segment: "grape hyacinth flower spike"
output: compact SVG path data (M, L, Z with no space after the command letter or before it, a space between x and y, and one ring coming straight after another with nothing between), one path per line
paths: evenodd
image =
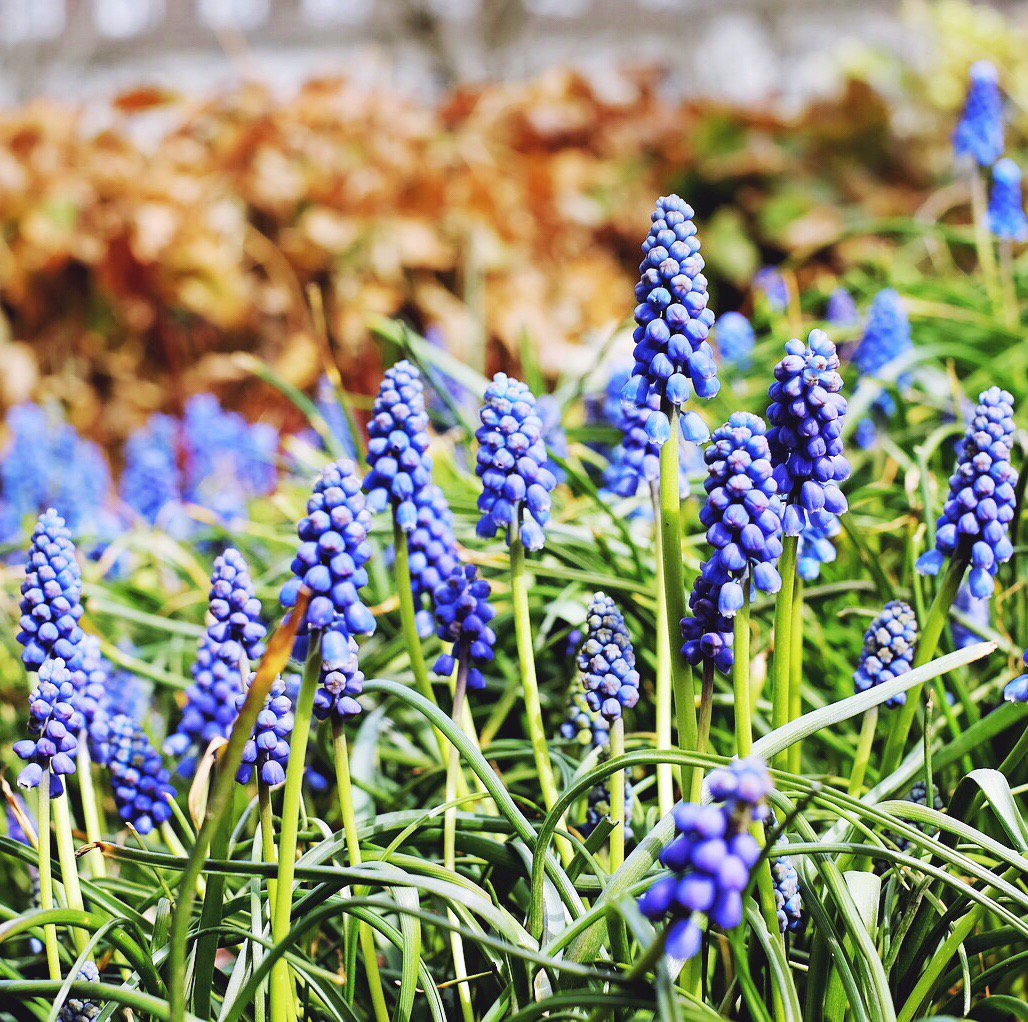
M294 721L292 701L287 693L287 681L280 677L273 681L264 706L258 714L253 734L246 743L237 775L237 781L241 784L247 784L255 770L259 781L271 789L284 783L286 778L285 770L289 754L289 738L292 732ZM237 700L237 708L241 710L246 697L241 693Z
M954 152L957 157L969 158L982 167L992 166L1000 157L1004 147L1003 102L998 83L998 75L995 66L989 61L979 60L970 67L969 85L964 108L953 135Z
M789 857L784 856L771 861L771 871L779 926L782 933L799 931L803 924L803 903L799 888L799 878L793 862Z
M501 527L506 529L508 546L517 535L527 550L540 550L544 544L546 526L550 516L551 493L557 482L546 465L548 459L535 397L524 383L501 372L496 374L486 390L484 403L480 410L481 425L475 432L479 444L475 474L482 480L483 488L478 500L478 508L481 514L476 531L481 538L493 537Z
M721 581L718 612L726 617L734 616L744 603L744 586L751 585L762 592L776 593L782 584L775 564L782 551L781 534L781 507L763 420L750 413L736 412L713 435L704 455L709 470L705 485L707 499L700 513L700 521L707 528L706 538L715 550L706 570Z
M827 322L837 326L847 327L857 323L859 319L859 315L856 303L850 292L844 287L839 287L834 289L829 296L825 316Z
M708 339L715 318L708 306L707 280L702 272L704 265L691 207L676 194L659 198L651 217L651 227L642 247L641 277L635 291L634 372L623 392L623 401L645 407L650 394L657 394L662 408L647 419L646 428L651 440L660 446L671 436L667 410L680 410L685 437L692 442L704 442L709 432L699 415L682 407L693 390L700 399L714 398L720 388L716 362Z
M1021 170L1012 159L1005 158L997 161L992 170L993 183L989 198L988 213L989 228L994 237L1005 242L1023 242L1028 240L1028 218L1024 212L1021 184Z
M797 574L803 581L812 581L819 577L822 566L836 560L836 550L833 540L841 533L842 527L840 521L834 517L821 525L815 524L808 516L799 538L797 553Z
M41 514L33 531L24 580L21 585L19 642L23 645L22 659L28 670L38 669L49 656L70 661L83 637L79 622L83 612L81 601L81 571L76 560L75 549L63 518L51 507Z
M140 834L145 836L169 820L172 812L169 802L176 795L159 752L154 749L142 728L128 716L118 714L110 722L107 754L105 758L110 775L115 802L121 818Z
M714 329L714 336L719 354L724 362L729 363L741 369L749 368L752 363L752 354L755 342L754 330L748 319L739 312L731 311L723 314L717 319Z
M438 620L438 635L442 640L453 644L451 652L441 654L434 665L436 675L451 677L459 665L467 668L466 684L469 690L483 689L485 682L480 666L492 660L496 636L489 623L495 617L495 610L489 602L491 588L487 580L478 577L476 566L458 564L435 590L436 615Z
M372 416L368 426L369 438L367 456L369 471L363 484L372 510L377 511L391 504L398 525L408 535L415 527L417 516L415 496L431 483L432 461L427 452L429 441L428 429L429 419L425 404L424 387L418 369L405 359L386 370L373 405Z
M263 654L266 629L260 619L262 610L245 560L235 548L230 547L215 560L208 603L208 633L214 645L216 655L225 665L227 669L242 672L249 676L249 665L258 661Z
M59 797L64 791L63 777L75 774L78 743L76 736L81 727L81 716L75 707L76 693L71 675L62 659L55 657L44 662L39 668L37 684L29 699L29 730L36 737L17 741L13 748L16 755L27 764L18 775L18 784L25 788L37 788L45 775L49 775L49 792L51 797Z
M734 626L732 620L719 610L721 588L727 580L727 573L717 557L713 557L702 564L689 599L690 614L681 620L682 652L689 663L694 666L708 664L723 674L729 674L733 667Z
M1022 657L1022 663L1026 670L1025 672L1007 684L1004 689L1004 700L1012 702L1028 702L1028 649L1026 649Z
M577 655L578 668L581 672L589 708L600 713L609 724L621 719L623 710L636 706L639 696L639 674L635 667L635 654L623 616L613 600L601 591L593 596L588 612L586 637Z
M855 692L860 693L889 681L909 671L912 665L917 639L917 622L915 613L909 605L902 601L894 600L886 604L884 608L873 620L864 635L864 643L858 664L853 676ZM902 705L906 699L906 693L901 692L887 700L885 705L892 707Z
M861 375L876 376L894 361L912 348L909 320L898 293L889 287L878 292L872 302L866 327L862 338L853 356L853 361ZM875 399L875 406L888 416L896 409L889 394L883 393ZM902 388L909 384L909 374L902 374L898 380L898 385Z
M453 530L453 515L441 489L433 483L419 491L414 498L417 509L415 524L408 538L409 568L418 637L430 635L433 629L434 592L441 582L451 574L458 561L457 545ZM425 608L426 601L432 609Z
M754 758L734 761L727 767L715 770L707 777L712 804L680 803L674 810L676 835L660 854L660 862L667 870L638 901L641 912L650 920L668 919L666 954L685 961L700 951L703 918L726 930L739 925L743 916L742 895L748 885L751 871L760 857L760 846L749 830L752 822L767 819L766 798L771 789L771 781L763 762Z
M1014 514L1017 474L1010 461L1014 429L1012 394L995 386L982 393L971 422L967 427L956 467L949 480L949 494L937 523L934 549L922 555L917 562L918 571L927 574L937 574L946 558L961 557L971 562L968 586L972 598L981 599L989 597L994 589L994 578L999 566L1011 557L1014 549L1007 531Z
M839 485L850 475L850 466L843 453L842 430L847 404L841 393L843 379L838 371L839 358L834 344L823 330L810 331L807 344L795 338L785 343L786 354L774 368L775 381L769 388L770 401L767 412L769 427L767 434L779 494L784 505L782 523L785 536L798 536L804 525L804 512L822 527L830 517L842 515L848 507Z
M756 294L760 296L772 312L781 312L787 309L789 301L788 287L782 273L774 266L765 266L758 270L753 279L753 287Z
M92 1022L101 1013L101 1005L94 1001L72 994L67 997L61 1006L57 1016L57 1022ZM78 971L77 978L84 982L95 983L101 981L98 969L94 962L88 959L83 962Z
M609 724L602 714L590 706L585 690L576 678L568 696L565 721L560 725L561 737L585 748L605 748L609 743Z

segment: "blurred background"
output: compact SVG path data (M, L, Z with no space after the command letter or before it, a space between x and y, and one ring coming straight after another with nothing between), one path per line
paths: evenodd
M888 226L896 217L946 217L952 166L948 134L974 59L995 60L1011 102L1011 155L1022 147L1028 83L1027 4L721 0L134 0L0 0L0 410L31 399L53 408L118 461L121 442L154 411L180 413L189 395L209 391L250 418L295 428L293 406L252 377L239 352L259 354L287 384L309 391L331 363L357 395L371 391L380 371L368 332L376 317L397 316L478 367L516 366L527 342L549 379L587 367L631 309L638 246L654 196L677 189L696 206L717 310L750 309L753 273L765 263L783 267L802 292L843 278L859 297L904 274Z

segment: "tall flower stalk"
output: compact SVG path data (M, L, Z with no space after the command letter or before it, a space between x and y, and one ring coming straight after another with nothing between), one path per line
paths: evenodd
M708 306L707 282L692 208L676 194L658 198L642 248L643 257L636 289L633 374L623 391L623 400L644 408L656 395L660 406L645 421L649 439L660 447L658 573L663 578L668 635L667 645L657 651L669 663L681 748L695 751L697 738L694 678L677 642L670 641L670 630L684 617L685 603L681 544L682 538L679 478L679 436L694 442L706 441L708 430L696 412L682 410L692 391L702 400L715 396L720 386L713 351L708 339L715 318ZM700 777L698 771L683 766L682 795L698 792ZM669 716L666 706L657 715Z

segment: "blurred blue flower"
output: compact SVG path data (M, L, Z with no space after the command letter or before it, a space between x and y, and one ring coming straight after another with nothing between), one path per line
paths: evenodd
M722 314L717 320L714 327L714 338L718 352L725 363L733 365L741 369L748 369L752 363L752 354L755 343L754 329L747 318L739 312L731 311Z
M1008 158L998 160L993 167L993 183L989 198L988 211L989 230L999 240L1022 242L1028 240L1028 218L1024 213L1021 185L1021 171L1015 162Z
M651 227L642 247L641 278L636 287L633 376L623 391L624 402L646 406L651 393L675 408L681 409L692 391L701 399L713 398L720 388L717 367L708 337L715 320L708 306L707 280L702 272L704 265L691 207L676 195L659 198L651 218ZM646 425L651 441L661 446L670 436L670 424L663 408L648 417ZM701 443L709 433L697 413L690 411L681 414L686 438Z
M822 565L833 562L836 557L836 550L833 541L840 533L842 528L840 521L833 517L822 525L815 524L807 515L806 520L799 537L797 556L797 570L800 578L806 581L812 581L819 577Z
M856 303L849 291L841 286L834 289L829 296L826 309L826 321L837 326L850 326L856 324L859 320L859 314Z
M953 134L954 153L958 157L969 157L980 166L991 166L1002 154L1004 146L1003 102L998 83L998 75L995 67L990 61L980 60L971 65L968 90L964 109Z
M554 461L551 455L555 455L560 458L566 460L569 453L568 441L562 422L562 411L559 403L554 395L544 394L537 399L536 409L541 421L541 434L547 450L547 458L545 465L558 484L564 481L566 474L563 468Z
M894 361L912 349L909 319L898 294L894 289L883 289L877 293L872 302L865 330L853 356L853 361L861 375L876 377ZM888 417L895 412L895 404L891 396L883 389L875 399L874 407ZM897 378L897 384L900 389L908 388L911 378L909 373L904 372Z
M787 309L789 301L788 287L784 278L780 271L772 266L764 266L754 275L753 284L754 291L763 298L770 310L774 312L781 312Z
M1007 701L1028 702L1028 671L1022 674L1007 684L1004 689L1004 699ZM1028 669L1028 649L1026 649L1022 657L1022 664Z
M971 595L978 600L990 597L994 587L994 578L999 566L1010 558L1014 550L1007 529L1014 516L1016 473L1010 461L1014 429L1013 398L1010 393L994 386L981 394L972 422L968 425L955 469L949 480L949 494L937 523L934 549L922 555L917 562L918 571L928 574L938 573L946 557L957 555L969 557L971 566L968 584Z
M960 585L954 601L953 607L967 616L973 623L985 628L990 625L990 599L975 599L971 594L966 579ZM957 649L963 649L978 642L983 641L979 634L966 627L954 618L951 625L951 632L954 643Z
M545 527L550 517L551 497L556 481L546 465L548 459L535 398L525 384L501 372L496 374L486 390L484 403L480 410L481 425L475 434L479 444L475 474L482 479L483 489L477 502L481 515L475 532L482 538L492 537L501 527L506 530L508 545L512 539L511 526L517 526L526 550L541 550L545 540Z

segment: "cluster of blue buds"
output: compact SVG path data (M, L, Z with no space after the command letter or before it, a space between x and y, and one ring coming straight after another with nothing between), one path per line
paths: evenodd
M63 1003L57 1015L58 1022L92 1022L100 1014L101 1006L95 1002L86 998L70 995ZM99 971L94 962L90 960L84 960L78 971L77 979L86 982L99 982L100 978Z
M993 167L993 183L989 198L988 211L988 222L991 233L1000 240L1022 242L1028 239L1028 218L1024 213L1021 185L1021 170L1011 158L1004 158L997 161Z
M439 638L454 643L451 652L441 654L434 665L435 674L449 678L463 657L468 659L467 687L472 690L484 688L485 681L479 665L493 660L496 635L488 623L495 617L495 610L489 602L490 586L487 580L477 577L477 568L472 565L462 565L458 563L447 578L435 590L435 604Z
M1028 649L1026 649L1022 657L1022 663L1026 669L1026 673L1022 674L1007 684L1004 689L1004 700L1014 702L1028 702Z
M994 385L981 394L973 417L965 432L963 445L954 471L949 480L949 494L937 523L934 549L918 558L917 567L922 573L936 574L947 556L968 556L971 564L968 585L971 595L978 600L989 597L994 589L994 577L1000 566L1014 553L1007 527L1014 516L1017 475L1010 461L1014 427L1012 394Z
M640 675L635 668L635 654L623 616L613 600L601 591L593 595L587 615L585 640L578 654L577 663L584 683L588 705L611 723L619 719L624 709L630 709L638 703Z
M75 549L63 518L51 507L41 514L33 531L24 580L21 585L20 613L18 640L23 646L22 659L27 669L37 669L51 656L67 661L71 659L84 634L78 623L83 613L81 571L76 560Z
M236 700L243 687L242 675L238 669L229 667L218 655L217 644L206 631L201 639L191 672L193 681L186 689L183 714L176 730L166 739L163 747L165 754L174 757L189 756L180 763L179 770L184 775L190 774L195 764L195 754L202 754L214 738L227 738L236 718Z
M172 812L169 801L175 797L168 770L164 766L160 753L151 745L147 736L137 722L125 715L118 715L109 720L109 749L105 759L110 774L113 793L120 817L142 835L148 834L170 818Z
M542 426L542 436L548 455L545 465L558 484L564 481L566 474L563 468L552 458L553 454L565 460L568 456L569 450L567 437L563 425L560 403L553 394L544 394L537 399L537 410Z
M486 390L484 403L480 410L481 425L475 434L479 444L475 473L482 479L483 490L478 499L478 509L482 513L475 532L482 538L493 537L499 528L506 527L508 544L513 537L510 526L519 526L521 541L527 550L541 550L545 540L544 530L550 516L551 495L557 481L546 465L548 458L535 398L525 384L501 372L496 374Z
M126 441L124 452L124 465L119 484L119 491L122 501L150 524L156 524L159 518L166 519L172 512L181 510L180 474L177 455L178 424L173 417L162 414L154 414L145 425L131 434Z
M704 455L709 475L705 483L707 499L700 513L700 521L707 529L706 538L715 550L706 570L716 579L725 579L720 586L718 611L730 618L743 606L745 586L750 578L754 587L762 592L775 593L781 588L781 578L775 565L782 551L781 534L781 502L778 495L764 423L758 416L744 412L734 412L726 423L715 431Z
M608 782L602 782L593 786L587 793L587 805L585 818L579 826L582 836L587 838L604 819L610 817L612 812ZM624 834L626 842L633 838L631 822L632 809L634 804L634 789L626 773L624 783Z
M665 952L679 960L692 958L700 949L702 930L698 917L704 916L723 929L730 929L740 924L743 914L742 894L748 884L751 871L761 856L760 846L749 831L751 821L767 818L766 797L772 787L765 765L757 759L745 759L715 770L707 777L713 804L680 803L673 811L677 834L660 854L660 863L669 871L651 886L638 902L641 912L651 920L670 917Z
M324 631L322 641L322 669L319 687L315 692L314 715L319 720L330 720L334 723L341 723L357 716L363 711L357 697L363 692L364 675L359 666L358 647L355 639L345 628L333 626Z
M76 691L75 704L82 722L82 732L79 736L87 739L90 752L96 762L103 763L100 752L106 740L111 699L113 695L109 667L101 652L98 637L86 634L78 645L72 658L67 664Z
M795 932L801 929L803 924L803 904L800 892L798 874L790 858L784 856L771 861L771 870L777 915L780 929L783 934L787 931Z
M372 551L367 536L372 516L367 506L353 461L343 459L326 467L317 479L307 505L307 513L300 521L297 528L300 543L291 567L294 576L282 588L280 598L285 607L294 607L302 584L313 594L307 609L305 624L311 629L342 628L351 635L370 634L375 628L374 618L361 600L359 591L368 581L366 565Z
M287 692L287 683L281 678L276 678L272 684L264 706L258 714L253 734L246 743L237 775L237 781L242 784L247 783L255 769L260 781L270 787L275 787L285 782L285 770L289 754L289 738L294 726L293 704ZM237 709L241 710L246 697L243 693L237 698Z
M258 661L263 654L266 629L260 619L262 609L260 601L257 597L247 564L237 549L229 547L214 562L208 606L209 623L207 631L219 660L223 662L227 669L242 672L247 665Z
M673 408L682 408L692 389L702 400L714 397L720 388L716 363L708 339L715 317L708 307L707 281L702 272L704 266L692 208L677 195L659 198L651 218L651 227L642 247L641 277L636 289L633 377L623 391L623 401L643 406L652 392ZM646 427L652 440L660 446L670 437L670 423L663 409L648 418ZM682 417L686 439L700 443L707 438L707 428L695 412L685 412Z
M828 298L826 309L826 321L837 326L850 326L858 322L859 314L856 303L849 291L845 287L839 286L832 291Z
M723 361L742 369L748 368L752 363L752 354L755 343L754 329L747 318L739 312L731 311L722 314L717 320L714 329L714 336L718 351Z
M576 682L572 686L567 703L565 720L560 726L561 737L585 748L605 748L609 743L609 724L602 714L590 706L584 688Z
M830 517L843 514L848 506L839 484L849 477L850 467L843 453L842 430L847 404L840 392L843 384L835 345L824 331L816 329L810 332L807 344L793 338L785 344L786 355L774 367L775 382L770 386L767 419L770 426L767 435L774 466L774 474L784 507L782 522L785 536L799 536L805 521L804 511L818 524L824 526Z
M811 581L819 577L822 565L835 561L836 549L833 540L840 534L842 526L838 519L833 517L816 525L808 516L800 535L797 550L797 574L805 581Z
M695 667L707 662L723 674L729 674L734 663L734 626L732 620L719 611L721 588L727 580L727 575L715 556L702 565L689 599L690 616L684 617L680 623L683 642L682 652L688 662Z
M434 608L434 591L451 574L458 562L457 546L452 526L453 516L442 490L435 483L422 488L414 497L417 510L415 525L408 538L409 568L419 636L424 638L434 630L432 612L424 607L425 600Z
M1003 103L998 84L998 75L994 64L984 60L980 60L971 65L969 86L964 109L953 134L954 153L958 157L968 157L980 166L991 166L1002 154L1004 146Z
M871 304L868 319L863 336L853 356L853 361L861 374L876 376L887 366L912 348L909 320L899 295L894 289L886 288L877 293ZM876 401L876 406L889 416L894 410L894 405L889 395L881 395ZM901 388L908 384L909 376L904 375L897 380Z
M853 678L855 691L859 693L887 682L911 670L918 635L916 616L911 607L903 601L895 600L886 604L884 608L873 620L864 635L864 644ZM906 694L901 692L887 700L886 705L893 707L901 705L906 701Z
M391 504L397 524L407 534L415 527L417 516L416 495L431 483L432 461L427 452L429 446L428 423L423 384L418 369L405 359L387 369L378 391L368 427L369 439L367 453L369 471L364 483L370 507L376 512Z
M64 792L63 777L76 773L77 734L81 727L81 718L75 705L76 694L71 675L62 659L55 657L44 662L39 668L37 684L29 699L29 731L36 737L17 741L13 747L15 754L27 763L18 776L18 784L26 788L38 788L45 772L50 774L49 788L51 796L58 796Z
M789 299L788 287L782 273L774 266L764 266L754 275L753 282L754 291L761 296L769 309L774 312L782 312L788 307Z

